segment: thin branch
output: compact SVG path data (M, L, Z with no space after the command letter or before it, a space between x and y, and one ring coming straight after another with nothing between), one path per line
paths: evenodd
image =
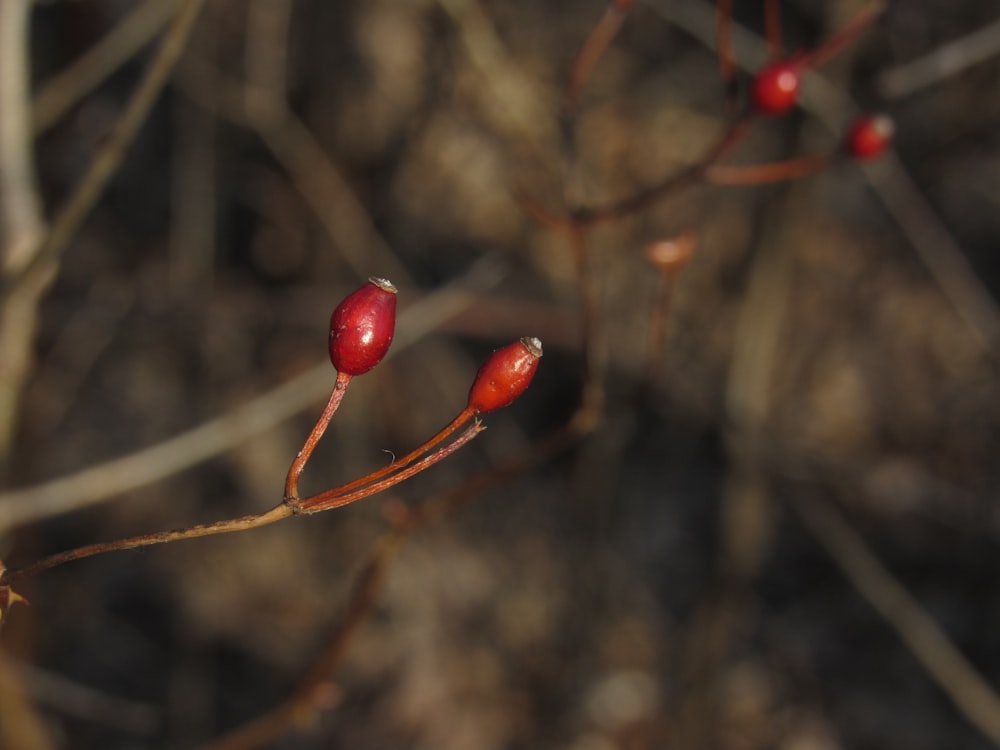
M20 568L8 569L1 580L4 586L22 579L33 576L63 564L98 555L220 534L244 531L273 523L292 516L292 509L283 503L267 511L226 520L168 531L150 533L104 543L95 543L52 555L34 563Z
M975 727L995 744L1000 745L1000 697L913 597L892 575L874 555L864 541L831 504L803 497L790 501L791 507L855 588L873 607L886 623L893 629L930 676L947 695L969 723Z
M1000 19L972 32L965 36L943 45L916 59L888 70L879 76L878 83L880 93L887 99L898 99L915 93L921 89L941 82L1000 53Z
M577 110L582 92L598 62L622 27L628 10L612 2L608 6L584 42L572 66L564 97L564 107L567 113L572 115Z
M35 178L28 106L29 70L29 24L31 4L28 0L4 0L0 5L0 279L6 282L31 263L44 230ZM32 365L38 301L50 282L52 272L46 272L20 288L19 293L0 300L0 475L5 471L22 401L21 394Z
M736 186L759 185L796 179L815 174L822 171L834 162L834 155L826 154L822 155L802 157L778 162L752 165L714 165L705 170L704 178L707 183L718 185Z
M133 57L160 32L174 14L180 0L147 0L132 11L107 34L68 67L43 84L33 101L33 124L35 136L41 135L52 127L74 106Z
M477 420L452 442L417 462L397 470L388 476L373 483L350 492L345 492L338 487L304 499L295 501L288 504L296 514L311 514L345 506L390 488L406 480L448 457L487 429Z
M157 99L184 47L205 0L184 0L166 33L153 60L108 137L96 154L64 206L53 220L50 230L38 247L27 266L2 288L3 297L9 296L16 287L39 275L44 275L48 266L66 249L123 161L135 137Z

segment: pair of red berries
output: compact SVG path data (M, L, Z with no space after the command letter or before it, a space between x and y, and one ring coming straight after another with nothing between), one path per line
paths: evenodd
M330 328L329 352L332 363L338 372L351 376L363 374L376 366L385 356L393 339L395 324L397 290L388 280L372 277L367 284L345 298L332 313ZM507 406L524 392L533 377L542 353L541 342L535 338L522 339L494 352L479 370L469 394L467 408L476 413L485 413Z
M797 103L801 88L802 63L793 58L776 61L762 68L752 80L750 94L751 104L755 112L763 115L780 116L792 110ZM873 159L881 155L890 145L894 132L893 120L884 115L864 115L854 122L847 132L843 145L845 152L853 158L861 160Z
M373 369L385 357L394 336L397 290L388 280L372 277L367 284L345 298L335 310L331 318L329 345L330 359L339 373L328 403L291 465L286 479L284 501L296 513L314 513L348 504L385 490L442 460L472 439L483 429L477 416L507 406L524 392L532 380L542 353L541 342L535 338L524 338L494 352L479 370L468 395L467 405L447 426L406 456L360 478L301 500L298 494L299 477L342 399L352 378ZM466 430L444 447L437 447L464 426Z

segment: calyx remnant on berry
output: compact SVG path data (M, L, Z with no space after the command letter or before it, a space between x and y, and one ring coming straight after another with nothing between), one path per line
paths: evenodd
M378 364L386 354L393 339L395 323L397 290L388 280L372 276L365 285L345 298L332 313L330 326L329 352L331 361L338 372L350 375L360 375L370 370Z

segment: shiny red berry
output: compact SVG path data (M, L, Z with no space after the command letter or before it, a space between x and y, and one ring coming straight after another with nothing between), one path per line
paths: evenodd
M866 160L877 158L887 149L891 142L895 129L894 122L886 115L865 115L858 119L850 128L844 142L847 153L855 159Z
M754 78L751 85L751 102L755 111L767 115L779 115L787 113L796 105L800 91L801 81L801 69L797 63L787 60L780 60L762 68Z
M338 372L350 375L360 375L370 370L380 362L388 350L394 335L397 290L388 280L372 277L367 284L346 297L333 312L330 325L329 351L331 360Z
M509 405L525 391L532 380L542 353L542 345L539 339L526 337L494 352L481 367L470 390L467 408L479 413L489 412Z

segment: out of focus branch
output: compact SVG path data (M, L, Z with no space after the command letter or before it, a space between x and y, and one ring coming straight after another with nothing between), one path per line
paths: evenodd
M27 0L4 0L0 5L0 279L5 284L36 260L39 242L44 232L35 182L28 93L29 67L28 40L31 2ZM31 366L31 349L35 333L38 300L48 285L51 273L43 268L41 273L0 301L0 475L5 467L17 419L22 388Z
M154 38L172 17L180 0L147 0L132 11L112 30L68 67L43 84L34 99L33 110L33 128L36 136L48 131L74 106L118 69Z

